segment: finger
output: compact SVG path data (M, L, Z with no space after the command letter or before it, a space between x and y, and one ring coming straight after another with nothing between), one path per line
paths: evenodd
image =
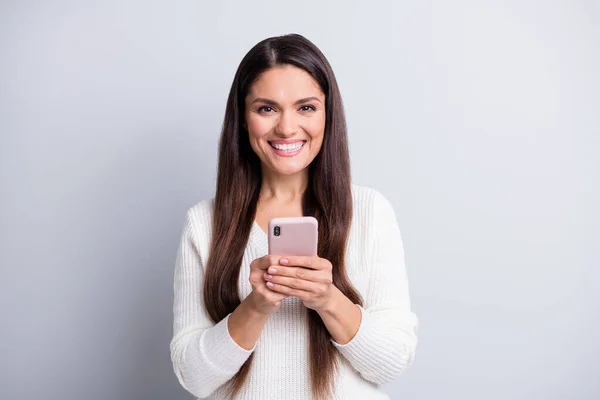
M288 277L314 282L331 282L331 274L326 271L322 270L314 270L303 267L272 266L267 269L267 274L271 275Z
M275 292L287 295L288 296L293 296L297 297L301 299L309 298L310 292L298 289L291 288L287 286L270 282L266 282L266 287Z
M281 256L269 255L267 255L259 259L258 268L262 270L266 270L269 266L274 265L278 265L280 261Z
M284 286L286 286L293 289L297 289L309 292L313 292L315 287L316 287L317 283L309 281L293 278L281 276L272 276L265 273L265 280L274 284L278 284Z
M289 297L287 294L285 294L269 290L267 291L270 291L270 296L268 296L268 301L275 303L276 302L280 302Z
M328 260L321 258L317 256L284 256L279 259L279 264L286 266L299 266L315 270L328 269L331 265Z
M270 302L274 302L281 301L290 296L288 296L288 295L270 290L271 289L267 287L266 289L258 290L258 293L262 295L266 301Z

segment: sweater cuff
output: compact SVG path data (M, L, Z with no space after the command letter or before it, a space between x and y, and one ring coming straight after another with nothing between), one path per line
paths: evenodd
M343 354L354 354L360 357L361 353L365 352L364 356L369 357L368 353L370 348L367 344L368 339L366 333L368 329L370 315L363 307L358 304L354 304L359 308L361 312L361 321L357 332L353 338L349 342L345 344L338 344L335 340L331 339L334 346Z
M252 349L247 350L238 345L229 334L228 325L229 314L212 328L206 331L201 340L200 347L205 356L213 365L217 369L227 373L236 373L256 348L256 344Z

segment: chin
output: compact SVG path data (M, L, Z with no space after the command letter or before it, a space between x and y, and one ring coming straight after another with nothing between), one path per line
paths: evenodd
M299 173L303 171L308 167L304 165L301 166L297 165L275 165L270 168L273 172L274 172L281 175L288 175L286 176L293 175Z
M280 175L285 175L287 176L294 175L303 171L305 168L278 168L273 170Z

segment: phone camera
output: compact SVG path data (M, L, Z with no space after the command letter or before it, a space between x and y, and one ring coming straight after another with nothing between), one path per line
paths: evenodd
M280 236L280 226L275 226L274 229L274 235L276 236Z

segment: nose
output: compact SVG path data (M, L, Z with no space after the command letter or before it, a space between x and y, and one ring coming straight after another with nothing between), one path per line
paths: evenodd
M294 112L287 111L283 111L279 119L276 129L276 133L281 136L285 137L289 137L294 135L298 131L298 127L296 119L296 116Z

